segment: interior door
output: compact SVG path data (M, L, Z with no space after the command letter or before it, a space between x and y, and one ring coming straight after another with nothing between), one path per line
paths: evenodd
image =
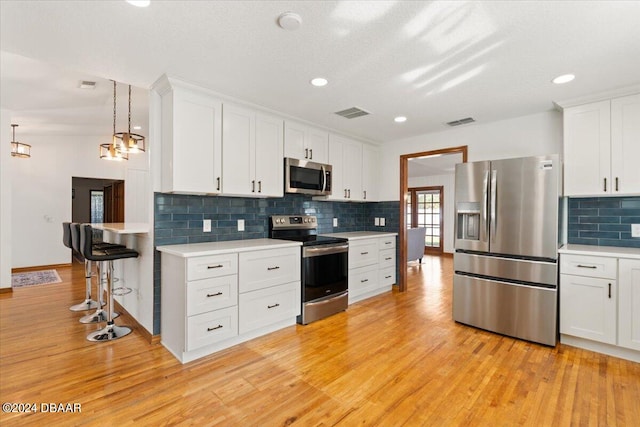
M558 216L560 163L557 155L543 156L491 161L490 205L489 212L491 225L490 232L490 249L492 253L553 259L557 259L558 233Z

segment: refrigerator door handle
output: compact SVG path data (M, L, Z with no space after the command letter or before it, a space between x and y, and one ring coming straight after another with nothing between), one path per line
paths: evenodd
M490 241L494 241L495 239L497 224L497 170L491 170L491 178L490 201L490 223L491 237Z
M487 215L487 212L489 208L489 197L488 199L489 191L489 176L490 172L488 169L485 173L483 183L483 200L481 214L481 225L484 229L484 236L480 236L481 241L486 241L487 237L489 233L489 223Z

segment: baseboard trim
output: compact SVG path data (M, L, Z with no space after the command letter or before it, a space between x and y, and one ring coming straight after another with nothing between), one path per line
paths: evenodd
M132 316L127 311L121 304L114 300L115 307L115 311L119 312L127 316L127 321L133 322L133 327L151 344L156 344L160 343L161 339L161 335L154 335L150 333Z
M0 294L11 293L13 292L13 288L12 287L8 287L6 288L0 288Z
M17 268L12 268L12 273L19 273L26 272L43 270L59 268L65 267L69 267L73 264L71 263L67 263L63 264L44 265L40 266L25 267Z

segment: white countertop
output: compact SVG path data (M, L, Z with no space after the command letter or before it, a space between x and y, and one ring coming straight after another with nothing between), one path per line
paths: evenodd
M575 244L566 244L558 250L559 253L580 255L601 256L636 259L640 259L640 248L613 247L609 246L579 245Z
M191 257L222 254L233 252L243 252L266 249L273 249L291 247L298 247L303 244L300 242L264 238L260 239L234 240L230 241L210 242L159 246L155 248L161 252L185 258Z
M129 223L126 222L122 223L99 223L91 224L92 228L113 232L117 234L149 234L149 224L145 223Z
M320 235L325 236L342 238L345 238L349 240L354 240L379 237L397 236L397 233L387 232L361 231L354 232L324 233Z

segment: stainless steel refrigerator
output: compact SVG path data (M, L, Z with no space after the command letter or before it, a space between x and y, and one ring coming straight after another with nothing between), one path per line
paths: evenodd
M548 345L555 346L557 337L558 270L557 265L559 203L561 179L561 164L558 155L543 156L456 164L455 189L455 241L453 295L453 316L455 321L502 334Z

